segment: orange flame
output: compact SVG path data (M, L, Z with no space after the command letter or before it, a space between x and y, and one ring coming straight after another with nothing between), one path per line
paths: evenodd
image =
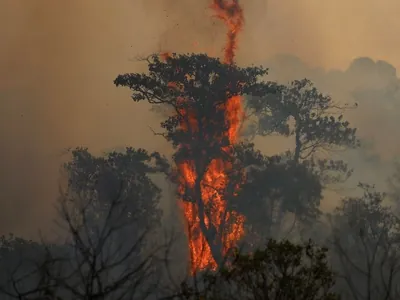
M211 7L215 12L215 16L220 19L224 21L228 29L227 36L227 44L225 48L224 59L226 63L231 64L233 63L235 55L235 51L237 48L238 42L237 38L239 33L242 29L244 24L244 17L242 8L239 4L238 0L232 0L228 1L224 0L213 0Z
M213 159L209 164L205 173L201 181L201 200L204 206L210 208L210 213L207 215L200 216L200 211L197 203L181 201L185 218L188 224L188 228L189 246L191 258L191 273L193 274L196 270L200 270L208 268L213 269L217 269L217 264L213 257L210 247L201 229L201 225L200 217L204 218L205 225L209 228L211 224L217 229L216 236L223 245L223 255L244 235L244 217L233 211L227 211L227 205L223 196L219 192L226 190L228 183L228 172L232 170L232 166L230 162L222 159ZM223 151L228 154L231 154L232 146L237 140L241 119L241 100L238 95L229 99L224 107L218 107L225 111L225 121L228 125L228 130L222 134L229 139L230 146L224 147ZM197 178L196 169L194 161L187 161L178 165L181 178L181 183L178 191L183 195L187 188L194 189L195 183ZM188 116L181 124L181 128L186 131L190 130L193 132L197 131L198 121L190 112ZM218 134L210 138L218 138ZM188 113L181 111L182 115Z
M200 217L202 217L207 228L212 224L217 231L216 236L223 245L223 255L244 235L244 217L234 211L228 212L226 201L219 191L225 191L229 182L228 174L232 169L231 163L220 159L213 159L209 164L201 181L201 201L204 207L209 207L209 213L201 216L198 203L182 201L182 205L185 218L188 224L188 233L191 262L191 270L192 274L197 270L201 270L206 268L217 269L217 264L212 254L209 243L201 230L201 222ZM224 61L228 64L233 64L237 42L237 36L242 28L244 21L243 12L237 0L228 1L220 0L213 0L211 7L218 18L223 20L228 28L227 41L224 53ZM224 106L220 106L218 109L224 110L225 120L228 130L217 136L210 138L220 138L227 137L229 141L229 146L222 150L228 154L232 154L232 146L237 142L241 120L243 113L241 97L235 96L228 99ZM181 183L178 191L183 194L186 188L193 189L197 178L196 170L194 161L188 161L178 165L178 169L181 176ZM195 114L189 111L181 111L181 115L186 115L185 121L181 121L180 127L186 131L196 131L198 124Z
M159 53L159 55L161 59L161 60L165 62L166 60L172 56L171 52L166 51L164 52Z
M231 162L220 158L211 160L208 164L200 182L200 195L193 195L198 198L194 202L180 201L188 227L187 231L191 261L191 273L207 268L216 269L217 265L212 253L209 243L214 241L207 241L202 230L201 221L204 220L204 225L208 230L212 224L216 231L213 238L217 238L223 247L221 255L226 253L244 235L244 216L234 211L227 211L227 204L222 193L228 189L229 175L233 170ZM244 21L243 12L237 0L226 1L222 0L213 0L211 7L215 12L215 16L223 20L228 29L226 46L224 52L224 63L233 64L237 43L237 36L242 28ZM221 141L227 138L230 146L225 146L221 150L228 155L232 155L232 146L237 142L243 114L242 101L241 96L235 96L230 98L216 109L224 111L225 122L227 130L223 130L206 139ZM196 179L200 175L196 169L196 162L192 160L178 163L177 167L180 178L178 191L182 198L188 190L195 190ZM181 109L179 112L181 116L180 127L183 131L190 132L194 137L199 128L199 121L195 111ZM161 60L166 61L172 54L168 52L160 53ZM182 91L183 87L171 82L167 87ZM208 214L204 213L199 206L199 200L203 208L207 206ZM213 122L208 119L201 119L202 123ZM178 97L177 101L187 101L183 97Z

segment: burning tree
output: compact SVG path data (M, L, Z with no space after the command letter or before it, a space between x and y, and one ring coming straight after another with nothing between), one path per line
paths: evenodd
M228 29L223 63L218 58L211 58L203 54L184 55L166 54L161 57L154 55L149 59L149 74L127 74L118 76L114 84L129 87L133 92L133 101L147 100L151 104L165 104L172 108L173 114L160 125L167 131L163 134L177 150L174 156L176 167L176 175L175 179L179 186L178 193L181 200L188 226L189 245L191 254L192 272L198 269L210 268L214 269L223 262L224 255L243 235L244 218L228 205L229 199L237 194L244 175L243 169L237 166L234 156L234 146L237 140L243 114L241 101L244 94L260 93L270 86L258 81L259 77L266 74L267 70L261 67L240 68L234 64L235 49L237 48L237 37L244 24L243 11L237 0L228 1L220 0L213 0L211 7L217 18L223 20Z
M132 98L135 102L146 100L150 103L170 106L173 112L160 126L166 130L161 134L175 146L176 151L173 157L176 166L173 178L178 185L178 193L188 225L189 244L192 264L191 268L192 272L199 269L210 268L215 269L223 260L226 253L242 236L244 232L243 224L244 219L230 204L232 198L236 196L244 179L243 168L235 157L235 148L241 123L242 111L242 96L246 94L257 95L268 93L271 89L271 84L258 80L267 73L267 69L260 67L241 68L234 64L225 64L217 58L211 58L204 54L181 55L171 54L164 58L154 55L149 58L149 74L127 74L118 76L115 81L115 85L129 87L133 92Z

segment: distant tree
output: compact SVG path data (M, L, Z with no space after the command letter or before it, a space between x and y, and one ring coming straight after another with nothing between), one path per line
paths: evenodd
M254 116L256 121L251 128L254 135L267 136L274 133L289 137L294 137L294 149L290 156L295 163L303 162L313 166L321 176L321 182L326 185L345 181L353 172L344 161L327 159L327 157L315 156L323 152L328 154L333 151L356 148L361 144L356 136L356 128L352 128L349 122L343 119L343 111L358 106L340 105L335 103L331 97L320 92L309 79L294 80L289 86L281 85L278 93L264 97L250 97L247 104L249 113Z
M1 299L49 299L47 298L39 298L51 295L52 284L46 275L49 270L56 271L56 261L48 258L53 254L59 255L66 254L64 245L59 245L42 242L37 242L18 237L11 234L8 236L2 236L0 240L0 291Z
M248 234L248 239L256 246L264 244L266 238L270 237L279 238L288 234L301 223L314 223L320 214L319 206L322 196L322 186L320 182L320 174L306 164L297 164L290 160L288 156L281 155L271 156L267 156L256 150L252 144L239 144L236 150L236 156L246 167L246 181L238 195L234 200L234 204L240 212L244 214L246 218ZM284 228L284 216L289 213L294 216L287 228Z
M1 298L8 299L6 293L2 293L12 289L11 282L13 278L25 277L23 281L24 282L16 280L17 287L23 283L28 289L35 289L39 283L38 278L33 278L32 273L36 271L38 265L44 260L46 253L46 245L9 234L8 236L2 236L0 239L0 290Z
M342 114L335 116L348 106L340 107L334 103L331 98L319 92L308 79L294 81L289 86L281 85L276 86L276 93L247 97L247 118L250 130L253 135L265 136L276 134L294 138L295 143L293 149L272 157L267 157L259 153L250 155L251 150L247 149L247 156L253 156L258 157L259 162L253 165L252 171L247 175L251 184L247 187L247 192L260 195L251 198L253 210L251 214L247 214L248 221L253 220L251 227L258 229L259 235L277 237L283 232L284 235L315 222L320 213L319 206L323 196L323 191L329 184L342 182L348 178L352 172L344 161L329 159L326 155L321 157L321 151L330 151L358 147L359 143L355 135L356 129L350 127L349 122L343 120ZM280 227L289 217L292 226L284 230ZM265 218L266 210L269 217Z
M216 201L206 202L203 196L205 192L222 197L227 203L236 193L236 188L243 179L242 172L242 166L235 160L232 137L240 122L240 116L234 116L241 111L238 97L246 95L261 96L275 91L275 85L261 81L260 77L266 74L267 70L262 67L253 67L241 68L234 64L230 65L222 63L219 59L202 54L182 55L172 54L167 57L161 58L157 55L151 56L148 60L149 74L140 74L136 73L120 75L114 81L116 85L130 88L132 92L132 99L137 102L143 100L153 104L168 106L169 110L173 112L160 126L166 130L161 133L176 149L173 159L176 166L177 175L173 180L181 186L178 192L179 196L185 202L193 203L197 207L200 229L208 244L215 261L219 263L223 261L224 243L227 239L228 228L236 222L234 208L228 204L219 225L208 220L215 220L211 213L215 209ZM209 169L220 163L232 166L225 169L229 178L220 186L214 182L207 182ZM188 168L193 174L193 182L189 182L185 173ZM232 115L227 117L227 111L231 111Z
M66 241L59 246L56 252L54 247L43 243L40 247L45 255L31 258L32 265L29 274L10 272L10 277L0 291L15 299L54 299L41 297L60 297L56 299L145 299L157 291L160 278L158 263L160 251L164 251L167 243L151 241L151 234L160 224L161 213L158 207L160 191L150 178L150 174L163 168L162 159L157 153L150 154L143 150L129 148L123 153L113 152L101 157L94 157L86 149L78 148L72 151L72 160L65 165L68 177L67 189L61 191L58 206L60 217L57 221L62 229L66 230ZM27 256L21 256L19 260L23 261ZM35 247L30 247L29 251L33 251Z
M265 247L250 254L240 254L239 251L234 252L229 264L215 273L206 273L194 284L190 281L182 283L180 292L174 298L179 299L246 299L265 300L269 299L280 300L328 300L339 299L339 295L332 291L335 281L335 276L328 264L327 249L316 246L310 241L303 244L294 244L286 240L279 242L270 239Z
M400 164L399 162L395 162L393 163L394 169L392 175L389 177L388 182L389 189L388 194L389 200L390 200L393 207L398 215L400 215Z
M340 106L334 103L331 97L323 94L316 89L310 80L305 79L293 81L289 86L281 86L278 93L264 97L251 97L248 101L248 108L257 118L257 124L254 130L257 135L265 136L274 133L286 136L294 136L295 144L293 156L293 160L296 162L312 157L318 150L331 150L343 147L350 148L356 147L360 144L356 136L356 129L351 127L349 122L344 120L341 112L350 106Z
M77 210L78 215L83 215L79 211L87 201L86 221L95 224L104 220L108 216L111 200L122 196L123 202L123 215L119 216L126 220L134 220L139 228L148 230L160 226L162 212L158 205L162 191L153 181L150 176L157 173L164 172L168 166L163 158L157 153L149 153L143 149L126 148L125 152L112 151L104 156L94 156L86 148L77 148L71 152L73 158L64 167L68 180L67 195L71 200L72 208ZM134 234L140 235L140 231L124 232L120 230L119 233L123 235L127 234L134 238ZM74 206L74 199L78 200L78 207Z
M384 205L385 194L375 192L374 187L364 184L360 184L364 194L359 197L346 198L330 217L330 223L332 227L332 235L330 242L333 264L340 276L337 282L337 288L345 299L363 300L378 299L394 300L400 297L400 287L399 283L400 277L400 222L390 207Z

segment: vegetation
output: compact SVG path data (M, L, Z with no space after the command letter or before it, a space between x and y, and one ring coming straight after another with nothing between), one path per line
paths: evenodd
M11 235L2 237L0 248L0 291L4 299L260 299L322 300L335 299L399 299L400 239L398 212L398 176L394 176L389 196L361 183L359 196L345 197L340 205L329 215L323 213L320 206L324 193L329 186L345 181L353 174L346 161L332 159L332 151L358 148L359 144L356 131L344 117L344 110L351 106L339 106L328 96L320 93L307 78L283 85L265 80L268 71L264 67L228 65L203 54L172 55L162 58L156 55L148 57L148 72L119 75L114 82L116 86L129 87L135 102L144 101L171 112L160 121L161 132L155 133L171 143L175 151L171 159L142 149L127 148L124 152L112 152L96 157L83 147L71 151L71 160L63 167L68 184L61 189L57 207L59 212L58 225L64 232L64 242L29 241ZM187 230L187 238L182 247L203 241L214 264L192 267L191 272L171 272L171 260L179 259L183 268L189 267L191 256L183 257L174 251L175 237L160 238L162 211L159 206L162 190L153 178L160 175L177 189L175 198L182 204L189 229L181 224L181 231ZM267 155L256 148L254 137L265 138L273 134L294 138L294 146L286 152ZM245 115L245 122L241 124L234 113ZM388 197L396 209L384 205ZM246 100L242 112L238 100ZM245 127L249 136L241 136ZM312 229L318 224L317 234Z
M232 299L305 299L309 300L316 299L332 300L339 299L338 295L331 291L335 281L333 271L328 267L327 254L327 249L315 246L311 241L296 245L286 240L278 242L271 239L264 248L257 250L251 254L241 254L236 250L233 254L229 266L221 269L215 273L207 273L203 274L201 287L184 282L179 297L187 299Z

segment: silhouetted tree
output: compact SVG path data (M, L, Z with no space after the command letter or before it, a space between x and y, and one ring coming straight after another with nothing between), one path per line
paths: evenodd
M72 207L80 215L81 205L85 206L85 211L86 222L96 224L102 221L108 216L111 200L121 196L124 202L121 208L122 215L117 217L127 221L134 220L139 227L147 230L159 226L162 212L158 206L160 198L161 190L152 180L150 176L164 171L169 167L158 153L149 154L146 150L140 149L127 148L125 152L112 151L104 156L94 156L86 148L78 148L71 152L73 158L64 166L68 179L67 195L71 200ZM128 232L119 230L122 240L127 236L134 238L135 233L140 235L141 231ZM74 206L74 199L79 199L78 203L79 207Z
M373 186L359 184L363 191L363 196L346 198L330 217L332 228L332 238L330 242L333 262L339 272L338 289L345 299L363 300L382 299L390 300L399 299L400 293L400 287L399 283L400 277L400 221L393 213L390 207L384 205L385 195L374 190Z
M394 170L393 174L389 177L388 182L389 187L388 196L394 209L395 209L397 214L399 214L400 212L400 163L398 162L393 162Z
M78 148L72 152L72 160L65 165L68 178L67 188L61 192L58 204L60 219L57 220L61 228L66 230L66 241L55 248L46 244L39 245L44 255L31 258L28 275L26 269L17 273L11 270L9 277L1 291L10 297L17 299L42 299L39 297L58 297L65 299L145 299L157 291L160 278L160 273L157 267L160 253L168 245L159 241L151 244L151 234L160 224L161 213L158 206L161 191L152 181L148 175L163 168L162 158L156 153L148 154L145 150L128 148L125 153L112 152L102 157L94 157L86 149ZM27 252L34 251L36 247L31 246ZM21 256L21 261L30 256Z
M15 236L11 234L8 236L2 236L0 243L0 294L2 299L12 299L22 297L19 299L30 299L29 296L37 295L45 295L44 288L48 283L43 276L44 267L51 268L51 263L46 263L48 256L48 249L55 253L63 250L61 246L41 243Z
M278 237L281 232L286 235L296 228L315 222L320 214L319 207L323 190L328 184L341 182L349 177L352 172L343 160L332 160L317 154L322 150L326 151L358 147L359 143L355 135L356 129L350 127L341 114L337 118L335 114L348 107L340 107L333 102L331 98L319 92L308 79L293 81L289 86L281 85L276 86L277 93L247 97L247 111L250 129L254 135L267 136L275 133L281 135L294 138L295 143L293 151L289 150L282 154L271 157L266 157L260 153L251 155L258 158L263 163L253 164L252 170L248 176L251 183L247 189L249 193L254 195L251 199L254 208L251 214L247 214L249 226L256 228L260 236L271 236ZM281 227L283 223L287 223L285 217L291 217L289 228L284 231Z
M349 148L357 147L359 143L355 135L356 129L351 127L348 121L343 120L343 115L335 116L349 106L340 106L334 103L331 97L323 94L316 89L310 80L305 79L293 81L289 86L280 86L279 93L265 97L251 97L248 101L248 108L257 118L257 125L254 133L263 136L275 133L286 136L294 136L295 144L293 159L296 163L300 161L311 157L319 150L331 150L343 147Z
M320 182L320 175L311 168L304 164L296 164L287 157L283 155L269 156L264 155L259 151L254 149L253 144L240 144L237 148L236 154L238 158L247 167L246 180L234 202L238 210L245 215L247 226L247 237L253 245L258 246L264 244L266 238L272 237L279 238L281 234L287 234L296 226L298 222L313 223L320 214L319 207L322 196L322 186ZM288 224L289 228L283 229L284 214L290 213L296 217Z

